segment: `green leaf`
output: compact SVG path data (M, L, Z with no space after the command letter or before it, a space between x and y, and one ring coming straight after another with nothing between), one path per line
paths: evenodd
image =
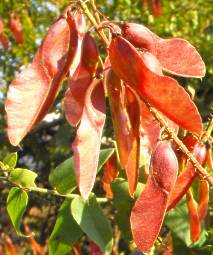
M15 168L15 167L17 163L17 152L13 152L15 153L12 153L8 155L3 159L3 163L6 165L7 165L11 168Z
M9 178L9 181L21 187L25 187L28 188L32 187L36 187L35 180L37 176L37 174L36 173L32 171L27 169L17 168L11 171L8 180Z
M76 222L73 218L71 214L70 208L71 200L68 199L64 201L59 210L59 213L53 230L49 239L48 245L49 253L51 255L62 255L66 254L72 249L72 245L84 234Z
M94 194L91 194L88 199L89 200L85 200L81 197L79 196L75 198L74 198L71 204L71 212L74 218L81 228L88 236L88 237L96 243L100 248L103 252L111 252L113 244L113 239L111 226L109 224L101 208L98 203Z
M113 200L113 205L116 209L115 216L116 223L118 224L120 230L123 237L128 240L132 240L132 237L130 228L130 224L129 220L132 208L137 198L142 190L144 186L142 183L138 183L134 198L134 199L130 197L128 187L128 183L125 179L121 178L117 178L111 183L111 187L114 195Z
M21 225L22 218L27 206L28 202L28 196L26 192L18 188L15 187L10 190L10 191L7 198L7 210L13 225L17 233L19 236L28 237L22 233L20 229Z
M74 170L74 166L73 157L71 157L59 165L50 173L49 178L50 185L56 188L57 192L61 193L62 194L67 194L72 192L76 187L76 183Z
M190 238L190 227L189 222L188 209L186 203L186 199L182 199L178 205L173 209L167 213L165 220L165 223L175 235L185 243L185 245L189 247L189 246L198 247L204 243L206 239L206 232L202 225L202 230L201 235L199 240L193 244Z
M110 158L114 151L114 148L110 148L112 149L103 149L100 151L99 160L98 167L97 171L99 172L100 170L109 158Z
M77 187L74 169L74 164L73 157L71 157L59 165L50 173L49 177L49 181L52 187L53 186L59 193L63 194L67 194L70 193ZM101 150L99 158L98 171L99 171L104 164L112 154L114 151L114 149L103 149L105 150Z

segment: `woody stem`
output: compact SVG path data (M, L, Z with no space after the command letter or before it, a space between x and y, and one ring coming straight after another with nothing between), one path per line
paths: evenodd
M195 168L196 168L198 173L205 179L207 180L209 184L213 186L213 177L209 175L197 160L194 155L190 152L180 139L178 138L174 132L169 126L166 121L159 113L154 107L152 107L150 103L143 99L144 102L157 121L158 121L161 127L163 127L171 139L177 144L179 148L186 156L192 163Z

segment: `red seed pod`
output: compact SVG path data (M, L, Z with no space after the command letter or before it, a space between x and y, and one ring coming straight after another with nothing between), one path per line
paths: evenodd
M19 16L16 14L14 14L11 18L9 23L9 27L13 34L15 38L17 43L22 44L24 41L22 26L21 22L20 21Z
M190 187L197 176L197 173L192 163L190 162L188 162L188 164L186 168L178 177L174 188L170 196L170 198L168 206L167 211L175 207L176 205L182 198L186 193ZM196 144L194 150L194 154L199 163L202 165L205 163L206 157L206 146L203 144Z
M157 36L147 28L145 26L135 23L125 23L122 27L122 33L123 37L133 44L135 47L140 48L146 49L151 52L152 52L158 38L158 36Z
M178 162L175 154L172 149L169 141L163 141L158 143L152 155L150 166L150 174L148 178L146 186L137 200L132 210L130 219L133 238L138 248L143 252L148 252L151 248L156 240L161 228L165 214L167 206L170 193L173 187L176 180L178 169Z
M154 55L158 60L165 71L176 75L188 77L201 77L205 76L205 65L201 57L195 48L187 41L183 39L176 38L172 39L164 39L155 34L143 25L134 23L125 23L122 28L122 34L124 37L126 39L137 48L144 48ZM187 54L187 58L185 57Z
M94 80L88 87L86 92L84 105L81 122L77 129L75 139L72 147L74 154L74 160L75 172L77 180L79 190L83 198L87 199L92 189L94 184L97 171L98 161L100 149L102 132L105 120L105 101L103 85L102 81L98 80Z
M199 181L199 185L198 202L198 211L199 219L200 221L204 219L206 216L208 211L209 193L209 185L207 181L202 178L201 177Z
M200 115L195 105L185 90L173 79L171 77L160 75L150 70L146 63L146 54L142 55L137 51L135 47L122 37L119 36L112 39L109 48L109 56L112 68L115 73L134 90L141 96L146 99L155 107L174 122L182 127L195 133L200 134L202 130L202 124ZM182 99L180 103L179 97ZM153 61L156 66L156 61ZM176 107L177 104L180 107Z
M66 92L64 99L64 104L65 114L66 118L70 125L75 126L78 124L81 119L84 106L85 98L85 94L89 85L92 82L97 66L99 54L98 48L96 43L92 36L88 33L83 37L82 49L82 53L81 60L78 67L74 73L74 74L70 76L68 81L69 87Z
M201 230L200 222L199 217L197 210L197 208L196 201L194 200L192 192L189 190L187 193L187 205L189 213L190 231L190 235L192 242L196 242L199 239Z
M118 171L117 164L117 160L116 153L113 153L111 157L108 160L105 165L103 178L102 179L102 184L103 188L106 193L106 197L112 199L113 197L113 193L110 185L112 181L116 178L119 172Z
M2 45L5 52L8 50L9 42L9 40L7 36L5 35L4 30L4 25L2 19L0 19L0 42Z
M212 148L211 147L207 149L206 163L210 170L213 171L213 159L212 152Z
M76 16L81 15L77 13L75 15L69 14L67 20L61 17L57 19L50 29L48 31L44 39L33 60L33 63L17 76L15 80L10 84L5 105L6 113L7 111L8 134L10 143L16 146L29 131L38 123L39 123L46 114L53 103L63 80L64 80L75 57L78 43L78 29L76 23Z
M139 153L140 141L139 137L140 117L140 107L138 101L133 92L128 89L114 72L110 69L106 76L106 85L109 97L110 107L112 118L114 130L115 137L117 144L120 162L122 168L125 168L128 180L129 186L129 190L131 197L134 194L137 184L139 164Z

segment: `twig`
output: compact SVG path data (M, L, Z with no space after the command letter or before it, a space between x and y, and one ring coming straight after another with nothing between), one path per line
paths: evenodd
M30 187L26 189L27 191L32 192L37 192L45 194L50 194L56 196L65 197L63 198L68 198L72 199L77 197L80 195L76 194L68 194L64 195L59 193L55 190L50 190L45 188L35 187ZM106 198L96 198L99 203L104 203L108 202L108 199Z
M177 144L179 148L187 157L192 163L195 168L196 168L198 172L202 177L203 179L207 180L209 184L213 186L213 177L209 175L197 160L194 156L187 148L183 143L176 135L172 129L172 128L169 127L166 121L159 113L154 107L152 107L150 103L148 103L144 98L143 100L144 102L157 121L159 122L160 126L164 128L164 129L168 134L171 139Z
M99 24L100 23L100 19L99 14L97 10L97 8L95 4L95 1L94 0L90 0L90 2L94 15L95 18L97 23Z
M202 136L201 140L204 142L209 141L207 140L211 137L211 133L213 129L213 114L211 114L209 122L207 127L205 131Z
M91 12L89 10L86 4L81 0L79 0L78 4L79 4L84 13L87 17L91 23L94 27L97 33L102 41L104 47L107 48L108 48L109 44L109 41L105 34L101 31L99 30L99 26L96 20L93 16Z

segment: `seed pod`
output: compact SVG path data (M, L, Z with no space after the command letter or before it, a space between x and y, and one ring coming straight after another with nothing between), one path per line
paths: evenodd
M199 185L198 202L198 211L199 219L200 221L204 219L205 218L208 211L209 194L209 185L207 181L202 178L201 177L199 181Z
M201 57L195 48L187 41L183 39L176 38L172 39L165 39L161 38L144 26L140 24L132 23L125 23L122 28L122 35L132 44L136 47L148 50L151 53L158 59L162 67L165 71L176 75L188 77L201 77L205 76L205 65Z
M167 210L167 211L175 207L176 205L182 198L186 193L190 187L197 176L197 172L196 172L194 167L192 163L190 162L188 162L187 168L179 175L175 184L175 186L172 192L169 200L169 204ZM205 162L206 156L206 146L203 144L196 144L195 148L194 149L194 154L196 158L201 165Z
M133 238L138 248L143 252L148 252L151 248L157 238L161 228L165 214L167 206L170 193L173 187L176 180L178 169L178 162L175 154L172 149L169 141L163 141L158 143L154 151L151 159L150 168L150 174L146 186L137 200L132 210L130 219Z
M14 14L11 18L9 23L9 27L11 31L14 36L17 43L22 44L23 44L24 40L23 33L22 25L20 21L19 16L16 14Z
M197 208L196 201L194 200L192 192L189 190L187 193L187 205L189 213L190 231L190 235L192 242L196 242L199 239L201 230L200 222L199 217L197 210Z
M83 111L85 99L85 95L87 90L93 79L95 70L97 66L99 54L98 48L96 43L92 36L88 33L83 37L82 50L82 54L80 63L74 74L70 73L70 76L68 81L69 87L66 92L64 99L64 103L65 115L67 120L71 126L77 126L77 125L81 119Z
M5 105L5 109L7 114L8 136L10 141L14 146L18 145L25 135L37 124L41 121L48 111L55 99L59 90L63 80L65 79L70 67L73 63L76 53L78 42L78 28L76 22L76 16L83 16L78 13L72 14L70 13L66 20L62 17L58 18L47 33L33 60L33 63L17 76L15 80L10 84Z
M200 134L202 130L202 123L200 115L195 105L185 90L173 78L159 74L156 69L155 71L150 69L150 67L146 65L147 59L146 54L140 54L135 47L122 37L118 36L113 38L109 47L109 56L111 65L113 70L116 74L118 76L142 97L144 98L171 120L183 128L195 133ZM156 68L156 61L152 55L153 63ZM179 97L182 99L180 103ZM180 106L177 109L176 105Z

